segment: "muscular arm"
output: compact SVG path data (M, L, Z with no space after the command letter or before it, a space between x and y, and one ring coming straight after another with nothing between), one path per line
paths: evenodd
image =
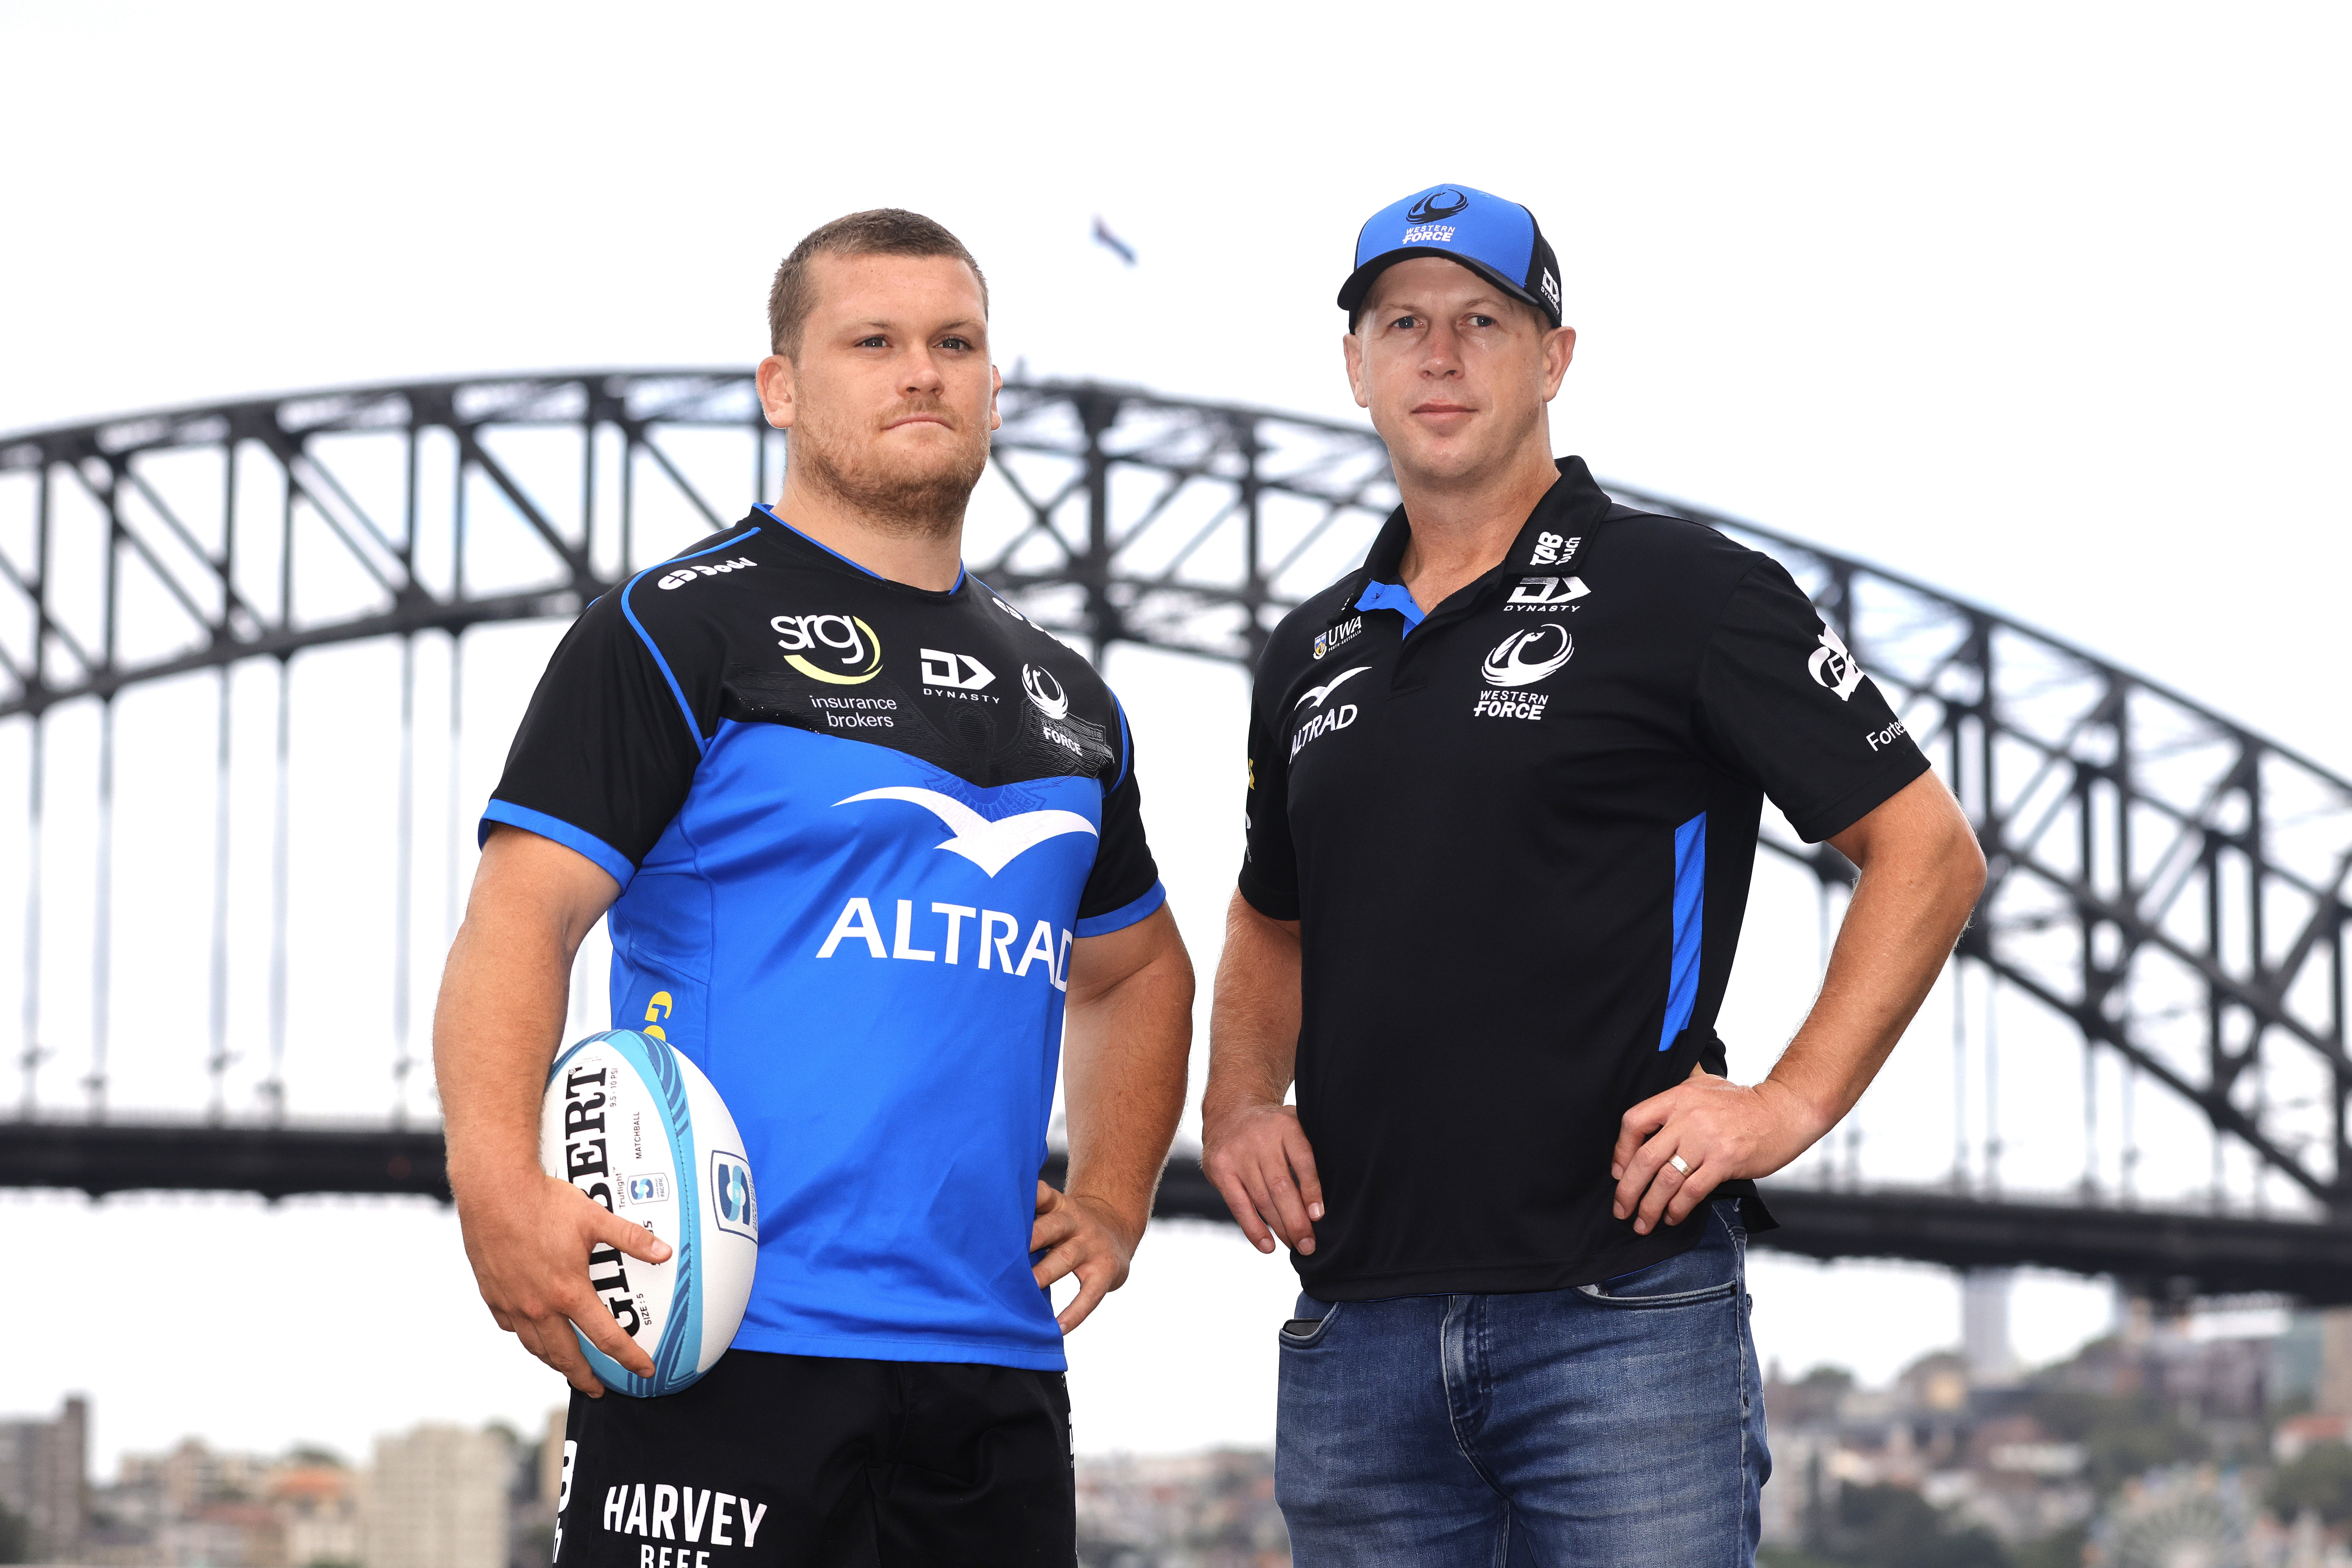
M1212 1017L1212 1058L1202 1110L1202 1165L1250 1240L1263 1252L1272 1252L1277 1237L1305 1255L1315 1250L1312 1223L1324 1215L1322 1197L1311 1149L1293 1108L1284 1103L1295 1073L1297 1043L1300 1027L1302 961L1298 921L1267 918L1236 892L1229 908L1226 941L1216 980Z
M1109 1291L1122 1285L1145 1227L1181 1107L1187 1074L1193 987L1192 969L1171 914L1164 905L1149 917L1116 932L1075 941L1070 963L1064 1049L1064 1100L1069 1156L1067 1190L1059 1193L1041 1180L1031 1249L1040 1253L1033 1272L1041 1288L1075 1272L1080 1290L1057 1319L1066 1334L1080 1324Z
M579 944L619 892L612 878L581 855L534 834L499 825L485 846L464 921L448 958L435 1018L435 1064L445 1116L449 1173L469 1261L493 1320L583 1392L600 1397L604 1390L573 1340L573 1324L604 1352L643 1376L652 1374L651 1360L620 1329L588 1284L588 1252L601 1241L647 1262L664 1261L670 1249L642 1228L620 1220L571 1184L543 1173L539 1158L540 1108L548 1068L562 1038L572 964Z
M1942 782L1932 773L1924 774L1830 841L1861 870L1816 1003L1769 1076L1751 1087L1698 1075L1627 1111L1612 1155L1616 1217L1633 1217L1638 1233L1684 1219L1724 1180L1770 1175L1804 1152L1849 1111L1868 1086L1927 994L1983 889L1986 868L1972 829ZM1686 1176L1666 1163L1678 1153L1691 1169Z

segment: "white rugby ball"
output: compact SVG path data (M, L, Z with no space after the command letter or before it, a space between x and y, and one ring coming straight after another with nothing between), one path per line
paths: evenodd
M551 1071L542 1101L542 1166L618 1215L656 1234L674 1248L669 1262L654 1266L600 1244L589 1256L590 1281L607 1310L654 1363L653 1377L636 1376L581 1336L586 1357L607 1389L635 1397L667 1394L692 1384L720 1358L740 1328L751 1289L758 1252L757 1206L743 1143L730 1113L702 1071L661 1039L625 1029L590 1037L560 1054Z

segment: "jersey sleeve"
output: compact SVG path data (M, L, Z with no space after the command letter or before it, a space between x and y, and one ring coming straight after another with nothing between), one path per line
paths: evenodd
M1716 626L1700 669L1695 724L1701 746L1720 767L1762 788L1806 842L1819 842L1844 830L1927 770L1928 763L1876 686L1780 563L1761 557L1733 590Z
M524 715L478 833L486 839L493 824L509 823L562 844L597 864L625 888L683 804L700 758L701 742L669 668L624 608L622 589L603 597L583 612L556 648Z
M1118 768L1103 802L1102 823L1095 864L1081 895L1075 934L1080 938L1109 934L1145 919L1163 904L1166 897L1141 820L1139 786L1134 766L1132 731L1114 696L1119 728Z
M1286 739L1276 707L1283 684L1263 660L1253 692L1247 746L1247 787L1245 809L1245 853L1237 885L1244 899L1260 913L1273 920L1297 921L1300 907L1297 872L1286 807L1287 797Z

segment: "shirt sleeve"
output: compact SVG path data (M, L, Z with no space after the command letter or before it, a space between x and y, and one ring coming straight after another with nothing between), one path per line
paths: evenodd
M620 589L594 602L570 628L549 662L520 724L478 833L486 840L492 824L507 823L562 844L597 864L624 887L683 805L700 758L701 742L668 667L625 611Z
M1284 687L1262 660L1254 689L1247 744L1247 790L1245 805L1245 855L1237 883L1243 898L1260 913L1273 920L1297 921L1300 906L1296 857L1287 816L1286 737L1273 707Z
M1783 567L1762 557L1734 589L1714 629L1697 682L1696 725L1701 746L1719 766L1763 789L1806 842L1819 842L1844 830L1927 770L1927 761L1854 655L1824 622Z
M1118 770L1104 799L1100 836L1095 864L1081 895L1075 934L1081 938L1108 934L1145 919L1166 901L1141 819L1139 786L1133 763L1133 740L1124 711L1113 697L1119 724Z

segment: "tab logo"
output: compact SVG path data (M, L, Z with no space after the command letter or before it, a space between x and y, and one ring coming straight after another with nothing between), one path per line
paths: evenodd
M1847 647L1834 631L1825 626L1819 637L1820 646L1811 656L1808 662L1809 674L1816 683L1832 691L1842 702L1849 700L1864 678L1864 672Z
M859 684L873 679L882 668L882 656L877 635L861 618L838 613L806 616L781 616L772 618L771 628L779 634L778 646L786 651L786 663L800 673L823 682L840 685ZM837 662L847 669L820 668L810 655L832 664L835 652L842 655Z
M922 647L919 651L922 684L964 692L978 692L992 684L996 678L992 671L972 656Z
M1512 610L1538 610L1571 605L1591 592L1579 577L1531 576L1522 578L1508 596L1506 608Z
M1573 557L1581 542L1580 535L1564 538L1554 532L1545 531L1538 534L1529 563L1535 565L1567 564Z

